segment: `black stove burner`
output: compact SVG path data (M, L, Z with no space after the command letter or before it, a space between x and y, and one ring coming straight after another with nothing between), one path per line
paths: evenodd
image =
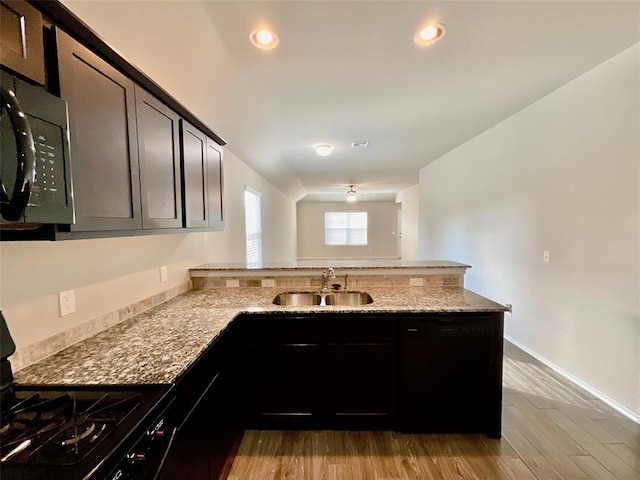
M67 480L89 478L98 467L107 469L112 457L124 454L130 437L142 434L138 429L148 427L140 423L149 415L157 415L156 411L163 405L169 386L151 385L127 386L32 387L14 386L2 392L0 400L0 468L3 480L8 479L63 479Z
M141 394L117 392L113 393L85 392L81 394L58 394L54 392L50 397L43 393L37 393L24 398L2 399L2 424L0 428L0 459L2 464L13 463L26 463L38 465L72 465L81 461L109 434L141 404Z

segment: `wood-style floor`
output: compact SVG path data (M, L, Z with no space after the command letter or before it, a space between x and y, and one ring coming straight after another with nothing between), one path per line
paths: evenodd
M503 436L501 440L490 439L483 435L419 435L388 432L294 431L246 431L227 480L358 480L453 479L498 480L561 479L640 480L640 425L622 416L593 396L572 384L513 345L505 343L503 406Z

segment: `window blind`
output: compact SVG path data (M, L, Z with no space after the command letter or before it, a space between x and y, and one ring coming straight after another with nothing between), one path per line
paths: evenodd
M259 193L245 188L244 196L246 235L246 254L247 268L262 268L262 239L261 216L261 197Z

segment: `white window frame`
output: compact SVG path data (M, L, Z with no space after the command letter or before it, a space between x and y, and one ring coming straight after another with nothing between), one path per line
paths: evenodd
M261 197L260 193L248 187L245 187L244 194L245 224L245 232L246 258L247 268L262 268L262 242Z
M325 246L366 246L368 243L368 211L343 211L339 212L333 211L325 211L325 222L324 226L325 230ZM343 217L345 227L339 228L332 228L328 226L332 216L337 217ZM352 225L363 219L358 217L364 216L366 227L356 227Z

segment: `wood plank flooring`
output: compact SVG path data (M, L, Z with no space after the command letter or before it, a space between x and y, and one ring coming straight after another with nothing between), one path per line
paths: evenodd
M596 398L563 378L513 345L506 342L504 363L503 436L500 440L490 439L483 435L421 435L390 432L324 431L246 431L227 480L417 480L424 479L495 480L503 479L524 480L591 479L604 480L640 480L640 425L624 417Z

